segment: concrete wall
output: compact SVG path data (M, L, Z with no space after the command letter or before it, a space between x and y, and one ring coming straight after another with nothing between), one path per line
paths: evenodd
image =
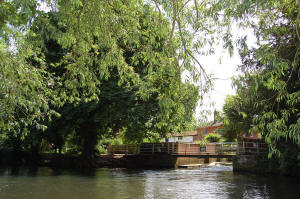
M137 155L125 157L126 159L126 165L124 165L125 167L134 168L174 168L174 165L176 165L176 157L166 154L155 154L153 155Z
M239 155L234 157L233 160L233 171L238 172L238 171L254 173L279 173L279 165L276 164L272 161L267 158L267 154L259 154L255 155Z
M176 160L176 162L174 166L175 168L179 166L180 165L196 164L204 164L205 162L205 158L189 157L177 157Z
M166 154L154 154L156 155L146 156L141 155L131 156L125 157L126 161L123 161L125 167L142 168L176 168L180 165L197 164L206 164L214 162L229 162L231 161L227 158L223 158L205 157L179 157Z

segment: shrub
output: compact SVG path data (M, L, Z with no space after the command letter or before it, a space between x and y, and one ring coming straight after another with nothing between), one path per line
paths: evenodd
M195 143L199 143L201 147L204 146L206 146L209 142L207 140L203 139L203 140L193 142Z
M219 142L221 140L221 136L219 134L215 133L209 133L211 134L207 134L204 138L206 140L210 143L215 142Z

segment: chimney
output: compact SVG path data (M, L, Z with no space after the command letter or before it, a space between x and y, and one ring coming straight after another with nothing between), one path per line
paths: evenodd
M216 119L217 112L215 108L214 113L214 119L213 123L216 123L217 122Z

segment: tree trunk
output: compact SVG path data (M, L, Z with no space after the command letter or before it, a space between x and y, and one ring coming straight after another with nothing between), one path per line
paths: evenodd
M13 147L12 156L8 162L10 164L13 166L21 166L24 162L24 157L23 152L21 146L22 142L20 138L20 136L17 136L13 142Z
M62 153L62 146L60 146L59 149L59 155L63 154Z
M81 167L84 168L91 168L96 166L95 161L95 147L97 144L97 128L95 124L88 123L90 124L88 125L84 125L84 128L81 128L81 133L83 140L83 148L82 155L81 160L82 158L82 163Z
M40 158L40 143L35 143L37 144L31 144L30 158L30 164L35 165L33 166L37 166L39 164Z

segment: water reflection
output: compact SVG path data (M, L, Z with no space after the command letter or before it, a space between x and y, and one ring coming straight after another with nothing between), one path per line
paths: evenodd
M78 199L76 198L103 199L130 199L141 199L160 198L167 199L186 198L190 199L197 198L234 198L275 198L296 198L300 193L296 179L272 176L264 176L240 174L233 174L232 167L222 166L217 167L203 168L195 170L177 170L173 169L163 170L137 170L115 169L98 169L89 173L89 175L84 175L75 171L54 170L50 168L28 169L29 168L0 170L0 198L3 199L54 199Z

